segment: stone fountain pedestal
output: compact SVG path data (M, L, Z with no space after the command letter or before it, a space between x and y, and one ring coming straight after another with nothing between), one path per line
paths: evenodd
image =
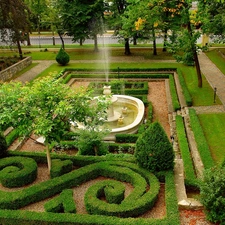
M114 112L113 103L114 103L119 99L115 96L111 96L110 99L111 104L109 106L107 110L107 122L109 122L118 121L118 120L121 115L119 112L115 111ZM103 89L103 94L107 96L110 96L111 94L111 86L104 86Z

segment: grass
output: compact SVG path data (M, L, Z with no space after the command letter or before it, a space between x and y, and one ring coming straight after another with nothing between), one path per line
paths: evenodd
M70 55L70 59L73 60L96 60L103 59L105 53L103 52L103 48L99 44L99 51L97 52L94 51L93 45L81 46L76 46L78 45L71 47L72 48L68 47L65 48L66 52ZM152 52L152 48L151 46L143 48L140 47L143 45L139 45L134 47L131 47L131 55L126 58L139 57L137 56L145 58L143 59L162 60L172 60L174 59L172 55L171 54L166 52L162 52L161 48L158 49L158 53L155 57ZM48 48L47 46L40 49L41 48L34 48L32 45L30 48L26 47L27 48L23 48L23 53L25 53L25 56L31 56L33 60L55 60L55 58L60 48L60 46L53 48ZM116 47L108 47L106 54L110 57L111 56L115 57L122 56L124 57L124 47L120 46L121 45L116 45ZM2 49L0 53L0 56L10 56L18 54L14 51L13 51ZM47 51L44 50L47 48Z
M224 49L216 49L209 51L206 53L210 60L220 69L223 74L225 74L225 58L222 57L222 51L224 55L224 52L223 51Z
M203 75L203 88L197 88L198 83L197 78L196 71L194 67L189 67L179 63L156 62L155 60L161 61L164 60L171 60L173 59L172 55L168 53L162 52L162 49L158 47L158 56L153 56L152 49L149 45L145 45L145 48L140 48L141 44L136 45L134 48L131 44L131 51L132 55L128 56L124 56L124 47L119 47L123 45L114 45L115 47L110 47L107 53L109 56L109 68L152 68L179 67L181 70L188 87L188 89L192 97L194 106L202 106L213 105L214 95L215 94ZM82 46L76 45L76 47L70 48L66 46L66 50L70 56L70 62L66 67L81 68L90 68L95 69L104 68L103 63L91 62L80 63L78 60L104 60L104 55L101 48L99 44L99 52L94 52L93 45L86 45ZM40 49L28 48L23 48L23 50L27 56L31 56L33 60L55 60L56 56L58 52L59 48L49 49L45 53L44 49ZM55 63L40 74L39 73L39 77L48 75L53 72L60 72L64 67L60 66L56 63ZM117 57L121 57L121 63L110 62L110 56ZM0 55L4 55L11 54L15 55L15 52L10 52L3 49ZM148 60L154 60L154 63L145 62L141 59ZM210 51L209 54L215 54L215 51ZM221 104L218 98L216 104ZM74 59L77 62L73 62Z
M88 69L96 69L96 70L104 68L104 64L102 63L98 63L94 62L92 63L70 63L66 66L60 66L59 64L55 63L53 64L37 76L40 77L42 77L50 75L52 73L58 73L65 68L74 68L81 69L79 68ZM173 67L176 68L177 63L163 63L157 62L153 64L145 63L141 62L133 63L127 62L123 63L119 63L115 62L117 63L110 63L109 66L110 69L117 69L118 67L122 69L129 68L169 68Z
M224 150L225 142L224 134L225 120L225 115L224 113L220 113L218 114L200 114L198 115L202 128L211 151L212 157L216 164L219 164L223 162L225 154L225 148Z
M210 85L208 83L204 75L202 77L203 83L202 88L199 88L198 85L197 75L196 72L195 67L186 66L182 64L180 64L180 67L189 91L192 97L193 101L193 106L208 106L214 104L213 102L214 100L214 92ZM218 97L215 104L221 104L220 99L219 101Z

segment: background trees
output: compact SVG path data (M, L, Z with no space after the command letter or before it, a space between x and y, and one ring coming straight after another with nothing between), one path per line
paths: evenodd
M20 57L22 60L22 50L20 45L20 41L22 41L24 37L24 34L28 32L29 28L28 16L29 10L22 0L1 0L0 3L0 32L1 38L3 42L16 43L17 45Z
M86 38L92 38L94 41L94 48L96 52L98 50L97 35L99 34L103 34L104 28L103 24L103 20L104 4L102 0L83 1L79 0L58 0L58 4L61 10L60 15L63 22L63 26L64 32L73 37L73 41L80 41L81 45Z

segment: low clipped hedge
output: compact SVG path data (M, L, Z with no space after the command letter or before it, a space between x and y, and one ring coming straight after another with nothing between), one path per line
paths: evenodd
M109 152L116 153L126 153L133 154L135 149L135 144L127 143L109 143Z
M132 95L132 96L137 95L147 95L148 93L148 82L138 82L138 85L137 83L129 82L124 82L124 88L120 87L123 85L119 83L117 84L109 83L111 86L111 92L115 94L119 94ZM94 89L94 94L102 94L103 90L103 86L107 84L106 82L91 82L89 85L89 89L90 87L93 91ZM122 92L124 93L121 93Z
M198 188L198 183L196 178L195 171L193 165L192 159L190 154L188 142L186 135L184 124L182 116L177 115L176 118L176 129L179 147L180 149L183 161L185 176L185 184L187 187L194 188Z
M187 87L186 83L182 74L181 70L178 67L177 72L180 84L182 88L183 93L187 106L189 106L189 107L193 105L193 103L191 95Z
M152 174L146 171L139 168L133 164L126 164L126 168L122 168L123 162L119 163L118 161L116 168L115 166L108 166L106 171L105 167L101 172L102 175L108 177L115 178L118 180L131 183L134 187L133 192L125 199L120 198L125 191L125 190L120 184L118 190L114 189L118 186L118 182L112 184L108 186L106 182L102 182L89 188L85 195L85 203L87 211L91 214L105 215L110 216L131 217L135 217L142 214L148 210L153 207L158 195L159 191L159 183L156 177ZM99 199L103 195L102 191L106 188L111 189L107 191L108 198L112 198L111 199L114 203L110 204ZM150 191L146 191L147 184L151 185L150 186ZM116 200L122 202L119 205L115 204Z
M117 144L118 143L135 143L139 135L137 134L116 134L115 136Z
M19 134L18 129L14 129L4 138L6 138L6 142L8 147L13 143L15 139L19 137Z
M116 160L109 162L104 162L108 157L85 157L70 157L75 166L87 164L88 165L79 169L50 180L28 187L23 190L12 192L0 192L0 223L5 224L22 224L45 225L49 224L56 225L70 225L74 224L91 225L128 225L176 225L180 224L179 220L179 216L173 172L171 171L164 173L165 181L165 193L166 215L163 219L143 218L123 218L115 216L80 214L75 214L76 207L72 198L72 191L70 188L79 183L87 181L89 179L93 179L100 174L106 176L122 181L132 182L136 189L132 194L132 198L137 199L134 205L125 202L123 213L126 214L124 209L130 205L130 210L139 204L143 206L142 208L147 207L145 203L147 198L154 200L154 193L158 193L158 182L155 176L144 170L137 167L138 166L125 160L121 161ZM47 198L47 196L56 196L45 204L45 209L50 212L39 212L20 210L15 209L39 200ZM120 201L122 197L121 190L119 196L116 196L116 191L109 188L104 190L107 199L111 202L110 207L114 210L118 210L113 207L116 203ZM34 153L23 152L25 156L34 156ZM69 157L65 155L56 156L64 160ZM146 191L146 185L150 182L151 189ZM11 155L21 154L22 152L13 152L9 151ZM130 202L131 198L128 196L124 201ZM40 161L41 155L46 158L45 154L43 153L38 156ZM117 187L117 185L109 183L112 186ZM102 189L97 186L95 190ZM143 184L139 187L136 183ZM89 203L91 208L95 206ZM89 194L94 192L90 190ZM53 213L58 211L61 213Z
M173 108L173 111L176 111L180 109L181 108L178 97L177 93L176 88L174 77L173 75L169 75L169 77L170 91L171 95Z
M59 196L51 200L46 203L45 203L44 207L46 212L60 213L64 212L65 213L76 213L76 207L75 202L73 198L73 190L71 189L66 189L62 191Z
M51 178L59 177L60 176L71 171L72 171L73 166L73 162L72 161L67 159L68 160L63 160L63 161L59 159L53 159L52 162L51 171L50 169L50 174Z
M210 150L208 145L203 131L199 120L195 110L193 109L189 109L190 121L191 128L194 134L195 139L199 153L205 169L208 169L214 166L214 162L212 158Z
M33 159L29 158L19 157L9 157L0 159L0 181L4 187L12 188L15 187L20 187L31 183L36 179L37 175L37 165L35 161Z

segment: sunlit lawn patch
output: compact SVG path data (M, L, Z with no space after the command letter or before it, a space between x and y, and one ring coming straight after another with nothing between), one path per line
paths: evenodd
M221 113L217 114L199 114L198 116L205 135L209 146L210 147L211 153L213 158L216 163L220 163L224 160L225 150L224 148L225 144L224 132L225 122L225 115L224 113Z

